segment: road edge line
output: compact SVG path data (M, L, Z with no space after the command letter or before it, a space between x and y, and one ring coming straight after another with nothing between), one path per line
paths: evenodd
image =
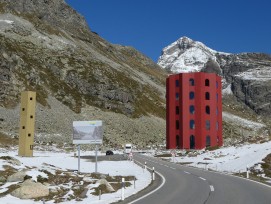
M180 165L182 166L190 168L192 168L207 172L210 172L222 175L229 176L241 179L252 182L262 185L266 187L271 188L271 185L265 184L266 183L261 183L261 182L246 178L237 176L229 173L216 171L211 171L204 169L193 166L188 166Z
M130 202L128 203L131 204L132 204L150 195L157 191L164 185L166 180L165 178L160 172L156 171L155 171L162 179L162 184L157 188L141 197L137 199ZM149 170L153 170L151 168L147 167ZM142 165L143 165L141 162L137 161L139 163Z

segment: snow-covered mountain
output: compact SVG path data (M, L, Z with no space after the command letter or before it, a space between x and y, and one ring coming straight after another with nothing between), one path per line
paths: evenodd
M162 54L158 60L158 64L162 67L175 73L192 72L197 72L201 70L210 59L216 62L216 54L222 54L226 55L229 53L224 53L216 51L208 47L202 43L197 41L193 41L193 40L187 37L182 37L163 49Z
M253 110L258 114L263 115L269 115L271 112L271 104L270 106L271 95L269 91L271 78L270 76L271 60L271 56L263 53L250 53L232 54L213 50L202 43L191 39L187 37L182 37L162 50L162 55L159 57L158 64L165 69L173 73L197 72L200 71L217 73L223 77L223 88L231 87L228 91L232 92L235 97Z
M230 113L234 114L240 118L248 119L255 122L264 122L266 126L257 130L254 128L248 130L248 125L243 119L240 123L236 123L237 119L233 116L227 117L223 117L223 121L228 121L224 124L223 135L232 135L232 132L240 136L238 140L236 136L234 141L239 141L241 144L244 141L253 141L256 137L258 142L260 137L265 141L268 137L268 132L267 130L271 128L270 113L271 115L271 96L270 92L271 88L271 78L270 74L271 66L271 55L262 53L248 53L232 54L213 50L202 43L191 39L187 37L182 37L162 50L162 55L159 57L158 64L169 72L172 73L177 73L196 72L200 71L204 72L215 73L222 76L223 92L223 110L226 114ZM224 143L230 143L233 141L228 137L224 137ZM228 118L234 118L233 122L228 120Z

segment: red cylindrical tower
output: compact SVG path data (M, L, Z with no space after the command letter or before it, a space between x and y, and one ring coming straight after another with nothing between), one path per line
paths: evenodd
M167 79L166 97L167 101L166 108L167 106L167 116L166 120L167 128L166 144L167 149L200 149L211 146L222 146L223 142L222 137L222 108L221 85L221 77L213 73L208 73L198 72L196 73L185 73L170 75Z

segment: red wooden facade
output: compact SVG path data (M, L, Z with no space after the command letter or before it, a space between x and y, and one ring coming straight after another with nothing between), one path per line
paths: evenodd
M196 73L182 73L168 76L166 84L167 113L166 120L166 145L167 149L202 149L206 147L222 146L223 142L222 135L222 112L221 77L213 73L194 72Z

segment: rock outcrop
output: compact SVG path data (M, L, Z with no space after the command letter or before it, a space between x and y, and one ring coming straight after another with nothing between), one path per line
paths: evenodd
M16 173L11 175L7 178L7 182L20 182L24 181L25 175L26 177L26 172L24 171L18 171L20 172L16 172Z
M15 190L11 192L11 195L21 199L31 199L48 196L49 194L49 190L47 187L40 183L36 183L30 180L25 180L21 185L21 187L20 187Z
M60 30L64 32L67 31L71 33L75 36L82 37L82 39L89 30L89 28L83 16L77 13L76 11L66 4L64 0L35 0L37 1L30 0L26 0L22 1L18 0L0 0L0 8L4 11L8 13L14 13L22 16L25 18L33 19L32 20L33 23L44 22L57 30L61 29ZM39 29L40 28L46 31L45 25L40 25Z
M165 137L165 84L166 72L151 60L133 48L125 46L111 44L89 29L83 17L77 13L62 0L44 1L46 0L26 1L0 0L0 127L0 131L6 134L16 136L18 132L20 93L25 90L37 91L37 113L36 140L51 141L71 142L72 129L71 125L74 120L92 120L103 119L105 131L104 139L105 143L115 146L120 146L124 143L131 142L134 138L140 138L142 145L146 145L142 138L153 140L158 137L158 142L162 142Z
M101 185L105 185L107 193L108 192L115 192L114 188L111 186L109 182L108 183L106 179L101 179L96 182L96 183Z
M158 64L168 70L175 73L200 71L217 73L223 77L223 89L231 85L232 92L237 99L260 115L264 116L271 115L271 110L270 100L271 94L271 77L270 73L271 65L271 56L267 54L257 53L250 53L234 54L219 52L209 48L201 42L194 41L186 37L179 38L180 39L163 49L162 54L159 59Z

